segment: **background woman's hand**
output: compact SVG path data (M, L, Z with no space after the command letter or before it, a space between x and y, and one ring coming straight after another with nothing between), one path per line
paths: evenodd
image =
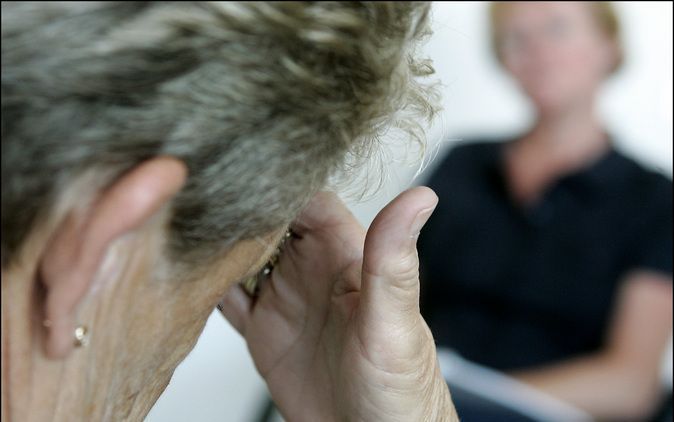
M316 195L291 228L297 236L287 240L281 255L270 276L262 286L258 298L253 302L239 286L232 288L221 304L222 312L245 338L257 368L267 383L274 402L288 421L321 421L338 420L361 421L428 421L457 419L446 385L440 373L433 338L419 311L419 288L416 240L419 232L437 204L437 197L429 188L421 187L403 192L378 214L367 233L336 195L322 192Z

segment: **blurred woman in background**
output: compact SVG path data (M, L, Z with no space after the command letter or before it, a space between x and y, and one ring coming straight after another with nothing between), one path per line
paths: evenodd
M552 2L492 3L490 11L495 54L532 103L536 112L534 124L525 134L456 147L434 173L429 183L441 200L419 241L422 278L422 312L440 346L451 347L470 360L508 373L601 419L645 419L652 415L661 399L660 363L672 329L672 186L667 177L648 171L613 148L612 140L595 112L595 101L603 81L622 64L617 17L609 3Z

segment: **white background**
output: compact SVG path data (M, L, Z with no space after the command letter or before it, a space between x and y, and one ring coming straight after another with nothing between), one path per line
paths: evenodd
M434 4L433 19L434 34L426 46L427 54L433 59L438 76L442 82L444 112L430 133L429 156L435 153L444 154L454 141L475 135L508 134L527 126L530 118L529 108L512 83L501 71L491 56L488 47L486 4L474 2L445 2ZM600 103L600 112L609 131L618 136L616 143L619 148L647 166L659 169L672 177L672 2L627 2L615 4L623 25L623 36L627 59L624 68L606 84ZM170 384L147 418L148 422L209 421L253 421L265 394L264 384L256 372L241 337L215 312L209 320L194 350L177 369ZM419 166L393 164L385 184L378 194L365 203L348 204L363 224L368 225L382 206L407 187L422 183L428 171L413 179ZM665 360L669 366L666 370L671 375L671 354ZM400 155L401 151L393 149L391 153Z

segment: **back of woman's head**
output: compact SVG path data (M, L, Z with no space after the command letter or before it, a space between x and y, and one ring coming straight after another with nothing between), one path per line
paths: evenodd
M65 191L87 174L92 177L78 197L84 200L138 163L157 155L171 155L184 161L189 171L187 184L173 201L169 232L170 254L193 263L241 239L253 237L289 222L312 194L351 157L366 156L384 130L396 126L418 139L415 118L433 115L429 88L414 79L433 72L427 63L413 59L415 41L427 32L428 4L417 3L287 2L273 3L184 2L2 3L2 266L14 259L27 235L52 212Z

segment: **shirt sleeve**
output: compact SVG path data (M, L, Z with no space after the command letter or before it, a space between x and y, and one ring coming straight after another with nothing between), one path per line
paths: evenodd
M628 270L643 269L654 270L672 275L673 234L672 197L671 182L668 182L666 188L658 190L656 199L645 213L645 217L638 226L635 240L628 249Z

